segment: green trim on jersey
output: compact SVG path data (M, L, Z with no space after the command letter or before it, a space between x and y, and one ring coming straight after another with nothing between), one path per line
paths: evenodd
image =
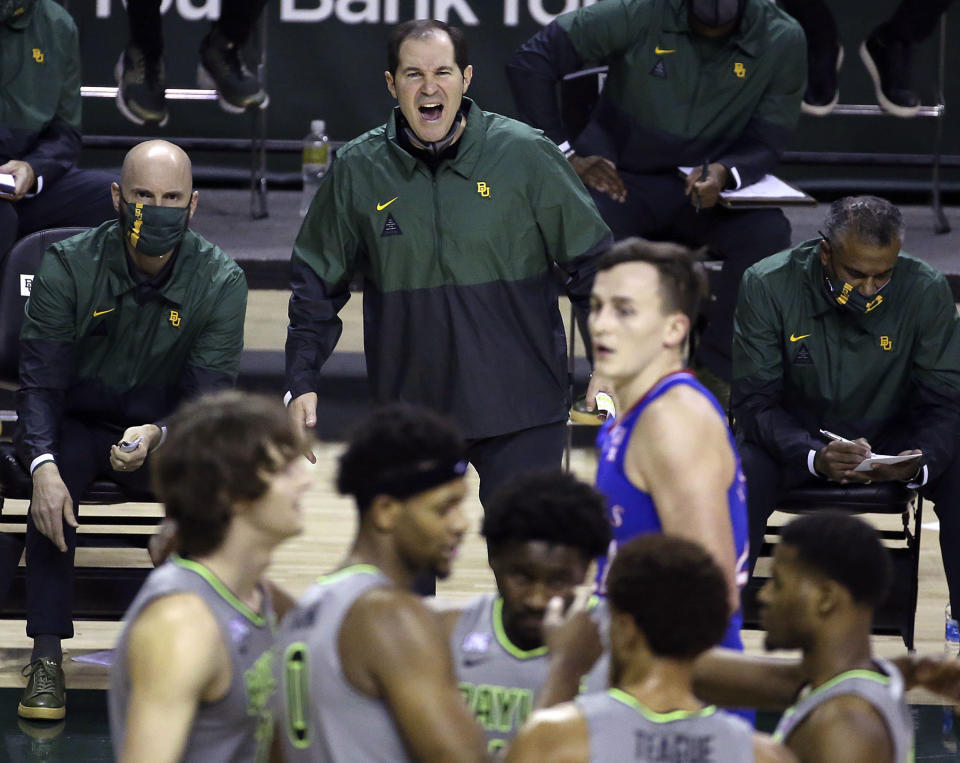
M171 560L174 564L191 571L203 578L223 600L258 627L263 627L267 626L267 620L262 616L258 614L245 604L211 571L203 565L195 561L183 558L176 554L172 554Z
M716 705L710 705L697 712L678 710L667 713L659 713L646 707L631 695L617 688L610 688L607 693L610 697L636 710L648 720L655 723L665 723L692 718L712 716L717 710Z
M308 749L312 742L310 731L310 700L309 687L310 667L308 643L300 641L289 644L284 653L283 689L287 704L285 716L287 736L292 745L299 749Z
M337 582L347 577L357 574L372 574L374 575L383 574L381 570L374 565L366 564L354 564L334 572L320 576L317 580L318 584L326 585Z
M547 654L547 649L546 645L530 650L523 650L513 644L507 635L502 620L503 598L498 596L493 605L492 620L493 628L496 639L503 649L515 658L523 660L541 657Z
M822 693L834 687L845 680L857 678L873 681L886 686L890 685L891 679L882 673L875 671L860 669L855 669L840 674L811 690L801 698L801 701ZM786 719L794 715L799 704L798 702L783 712L783 718ZM771 738L775 741L784 742L783 734L775 731Z

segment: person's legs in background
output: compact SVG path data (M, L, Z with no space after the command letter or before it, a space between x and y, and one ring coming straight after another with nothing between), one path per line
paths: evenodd
M160 12L161 0L127 0L127 14L129 29L129 41L121 55L115 70L115 77L119 87L116 102L119 110L127 119L139 125L150 123L162 126L167 123L168 115L165 97L166 82L163 55L163 42L162 21Z
M34 639L30 677L18 710L23 718L61 718L65 709L63 674L59 666L62 659L61 640L74 636L72 616L73 608L74 557L77 530L64 523L63 528L67 551L62 552L36 528L29 512L27 522L26 545L27 635ZM123 473L113 471L109 464L110 447L119 440L122 432L100 428L92 428L72 418L65 418L62 422L57 466L72 500L74 516L79 517L79 499L97 476L105 475L139 491L147 491L149 487L149 465L145 465L135 472Z
M912 62L913 46L929 37L941 16L949 6L952 0L902 0L889 20L875 28L867 37L860 47L860 55L873 81L878 102L884 110L901 117L915 116L922 100L914 88Z
M223 0L219 20L215 22L201 44L199 55L198 81L204 86L215 88L219 94L221 107L232 113L241 113L250 108L264 108L268 102L268 96L262 85L243 59L241 52L265 6L267 0Z
M767 522L773 511L782 483L780 466L762 447L737 437L737 446L743 471L747 482L747 498L749 541L748 571L751 576L762 547Z
M19 218L14 202L4 200L0 200L0 266L2 266L7 253L19 236Z
M842 62L843 52L840 45L836 22L826 0L781 0L780 6L800 23L807 39L808 75L807 87L802 104L802 109L805 113L821 116L828 114L838 102L838 71Z
M71 168L66 174L49 184L45 184L43 191L35 197L18 202L20 225L19 238L42 229L62 227L94 227L102 223L116 218L117 213L113 206L109 185L120 178L106 171Z
M732 372L731 366L733 319L741 279L745 270L760 260L789 247L791 231L789 222L779 208L741 210L733 211L718 205L698 213L691 207L686 207L673 223L678 242L690 245L707 245L712 253L724 261L713 291L713 298L706 310L708 323L699 343L694 363L704 367L720 379L729 382ZM721 403L726 407L727 401L721 399Z
M494 437L468 441L467 457L480 476L480 487L479 491L481 504L485 504L496 489L519 473L531 470L560 468L566 441L566 420L530 428Z

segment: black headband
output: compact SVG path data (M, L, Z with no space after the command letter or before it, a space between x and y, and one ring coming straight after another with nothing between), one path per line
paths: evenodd
M463 477L468 463L466 460L443 462L429 461L383 473L367 488L357 495L358 501L363 505L368 504L376 495L387 495L402 500L432 488Z

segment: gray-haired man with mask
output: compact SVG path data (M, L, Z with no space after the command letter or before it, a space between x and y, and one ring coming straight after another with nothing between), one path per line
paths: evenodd
M707 247L724 262L696 362L723 379L729 379L732 317L740 278L746 267L790 244L790 226L780 209L729 210L717 204L719 191L756 182L776 164L799 117L806 70L804 37L798 23L767 0L606 0L560 16L523 45L508 62L507 73L519 115L558 144L591 194L616 240L633 236ZM601 64L609 68L603 89L579 136L563 119L555 87L566 74ZM684 177L677 171L679 166L695 168ZM564 94L577 101L572 87Z
M745 272L735 316L733 355L734 373L732 405L738 428L738 446L748 485L751 568L762 543L765 525L780 491L808 481L829 481L843 485L896 480L910 484L933 502L940 521L940 544L954 613L960 611L960 457L957 432L960 428L960 323L951 290L942 273L901 251L905 227L899 209L882 198L864 196L842 198L831 205L819 237L763 260ZM869 472L855 470L871 453L914 456L899 463L875 464ZM841 436L841 440L822 435L821 430Z
M242 270L225 253L187 228L199 197L193 189L190 159L179 147L159 139L137 144L125 157L120 183L110 187L118 219L53 245L46 251L34 279L21 333L18 456L32 474L33 492L27 527L27 634L35 639L28 684L18 710L21 717L55 719L64 716L65 704L60 639L72 637L73 560L77 500L96 477L107 476L134 490L149 488L149 469L143 468L150 452L161 446L165 436L164 420L183 399L232 385L238 370L242 347L247 288ZM22 548L12 536L0 536L0 592L4 597Z

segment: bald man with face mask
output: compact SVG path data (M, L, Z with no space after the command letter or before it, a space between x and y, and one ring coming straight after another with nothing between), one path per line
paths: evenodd
M72 637L72 575L78 499L96 477L107 477L136 492L149 488L148 458L165 440L164 420L182 400L232 385L239 368L247 290L244 273L225 253L188 229L198 201L187 154L171 142L153 140L136 145L125 157L120 183L109 187L117 219L49 247L34 278L21 335L17 456L32 475L33 493L27 524L27 634L34 639L28 683L18 711L23 718L62 719L65 705L60 639ZM12 536L0 536L0 583L4 596L22 549Z

